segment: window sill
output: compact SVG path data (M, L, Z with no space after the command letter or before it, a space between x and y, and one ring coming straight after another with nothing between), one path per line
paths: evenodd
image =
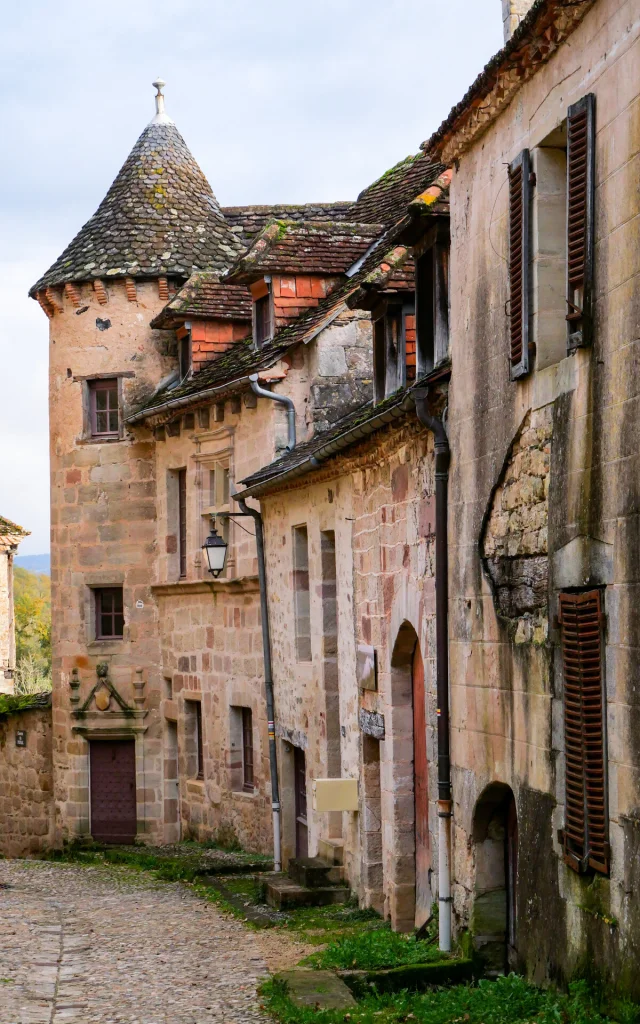
M246 799L250 801L255 799L259 796L258 792L256 788L251 792L246 790L233 790L231 794L234 798Z
M95 638L87 643L87 649L95 651L110 650L117 649L127 642L124 637L120 638L111 638L99 639Z
M76 438L76 445L106 444L119 443L127 439L123 436L87 437L82 437Z

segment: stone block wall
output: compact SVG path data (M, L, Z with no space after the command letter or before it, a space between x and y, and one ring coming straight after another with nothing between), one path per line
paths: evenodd
M52 747L52 722L51 707L32 709L0 719L0 855L7 857L19 857L38 853L50 847L54 838L53 770ZM25 742L25 746L17 746L17 739Z

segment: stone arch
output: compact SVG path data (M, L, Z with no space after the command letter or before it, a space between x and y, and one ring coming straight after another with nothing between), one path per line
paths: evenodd
M387 873L389 912L394 929L408 931L422 924L428 916L431 903L430 879L426 731L426 702L424 682L424 666L417 631L409 621L404 620L398 630L392 652L390 668L390 700L386 745L387 777L389 783L386 804L391 816L388 850L389 868Z
M518 847L517 809L513 792L507 784L496 781L484 788L475 806L472 829L475 860L475 872L473 918L473 934L475 947L485 964L486 971L491 974L503 973L514 966L517 937L516 898Z

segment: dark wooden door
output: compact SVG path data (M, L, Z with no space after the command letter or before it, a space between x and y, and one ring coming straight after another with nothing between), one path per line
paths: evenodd
M135 767L135 740L95 740L90 742L91 831L92 835L98 841L117 844L132 843L136 835L136 790Z
M426 730L425 687L424 663L417 643L413 659L412 675L413 689L414 782L415 816L415 832L416 908L415 926L420 928L430 915L431 902L430 873L431 862L430 851L428 812L428 772Z
M296 828L296 857L308 857L307 800L306 789L306 760L304 751L294 746L294 781Z

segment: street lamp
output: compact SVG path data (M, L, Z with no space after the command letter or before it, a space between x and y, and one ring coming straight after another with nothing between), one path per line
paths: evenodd
M211 518L211 531L205 542L202 546L202 549L205 553L209 572L216 578L224 571L228 547L227 542L217 533L215 525L215 517Z

